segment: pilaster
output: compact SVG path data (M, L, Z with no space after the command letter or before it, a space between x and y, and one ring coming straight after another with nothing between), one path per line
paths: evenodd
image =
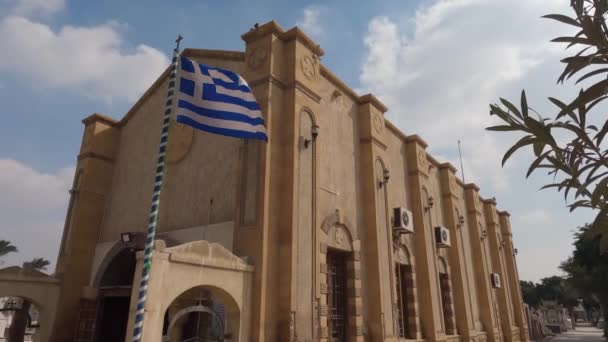
M426 151L427 144L418 135L413 135L406 138L406 151L412 208L412 212L414 224L414 238L416 265L416 275L420 314L420 324L423 338L428 340L435 341L443 337L441 333L441 323L439 298L432 296L438 293L437 271L433 246L435 242L433 228L428 216L428 194L425 189L428 178L429 166Z
M286 78L285 43L279 38L285 31L273 21L241 35L246 44L245 52L247 68L244 74L261 108L266 124L268 135L268 142L260 145L260 177L258 189L258 200L257 227L249 232L248 236L255 239L257 243L244 244L240 252L252 256L257 270L254 275L253 284L253 293L259 293L252 300L252 311L258 314L251 317L252 336L251 341L267 341L280 340L289 341L289 333L291 298L291 231L283 232L280 228L292 222L292 212L293 204L290 196L285 196L285 190L289 194L293 194L293 111L286 112L285 82Z
M479 300L481 321L485 332L487 333L487 340L491 342L498 342L497 337L499 333L497 317L495 312L493 295L490 280L490 271L491 259L487 252L487 230L482 219L483 209L479 196L479 188L474 184L465 184L465 201L467 209L466 227L470 232L476 283L477 285L477 295Z
M456 171L455 167L448 163L440 164L439 169L444 208L444 215L445 223L450 231L451 241L452 245L449 252L451 271L451 276L453 288L456 324L458 330L463 339L468 340L471 336L474 326L471 309L468 303L470 303L470 294L467 287L466 260L464 248L466 248L460 231L465 225L460 223L460 214L465 218L463 208L460 208L461 194L456 188L460 186L456 180Z
M488 199L483 201L485 215L488 232L488 237L491 254L492 266L491 273L497 273L501 280L501 287L494 289L495 290L498 301L502 332L506 340L513 341L512 330L513 330L512 309L510 298L510 285L506 277L506 271L502 257L503 241L496 208L496 201L493 199ZM519 338L516 335L516 340Z
M506 262L506 277L504 281L509 283L511 292L511 296L515 319L515 324L519 327L520 341L529 341L529 329L526 318L525 311L520 285L517 267L515 249L513 245L512 232L510 222L510 214L505 211L499 211L498 213L502 236L505 243L505 245L502 251Z
M70 341L75 330L74 325L77 320L81 289L88 285L98 236L103 217L106 197L111 185L114 159L119 137L119 129L116 122L100 114L94 114L83 120L85 127L73 183L64 230L57 262L57 270L56 275L62 280L59 296L60 305L57 310L51 341Z
M389 225L387 187L391 183L384 183L384 170L389 170L386 161L386 151L384 115L386 108L372 95L366 95L359 98L358 122L360 143L359 147L361 152L360 163L361 176L360 183L364 199L362 203L364 242L362 252L366 275L364 304L367 308L368 338L375 341L383 341L387 338L392 338L395 334L393 305L394 301L392 288L393 278L393 273L390 237L388 233Z

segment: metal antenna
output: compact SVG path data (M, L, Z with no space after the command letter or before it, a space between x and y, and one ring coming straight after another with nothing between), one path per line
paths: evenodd
M463 166L461 150L460 145L460 140L458 140L458 144L459 154L460 158L461 170L463 180L463 184L464 183L466 184L464 172L464 168Z

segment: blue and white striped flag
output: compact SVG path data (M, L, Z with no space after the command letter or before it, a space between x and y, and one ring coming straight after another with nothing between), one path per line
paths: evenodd
M268 140L260 107L246 81L239 75L231 71L209 66L181 57L180 69L178 73L179 81L179 87L177 91L177 122L191 126L198 129L212 133L241 138Z

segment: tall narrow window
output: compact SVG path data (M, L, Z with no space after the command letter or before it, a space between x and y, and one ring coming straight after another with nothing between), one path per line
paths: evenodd
M327 257L328 275L328 292L327 296L328 310L328 334L330 342L347 342L347 310L346 277L346 262L345 257L346 253L334 251L328 251Z
M410 316L414 308L413 307L413 282L412 269L411 265L406 265L397 263L395 267L396 278L397 280L398 304L398 325L399 337L406 338L415 338L413 332L409 326L410 321L415 318Z
M446 334L451 335L455 334L455 329L453 317L452 306L452 300L450 283L448 273L439 273L440 286L441 294L441 299L444 316L445 332Z

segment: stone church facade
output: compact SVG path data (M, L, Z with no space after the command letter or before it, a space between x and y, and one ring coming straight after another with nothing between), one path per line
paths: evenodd
M245 52L187 49L181 54L199 62L232 70L246 78L262 107L269 135L269 142L249 141L204 133L172 123L166 160L168 164L162 196L144 324L144 341L182 341L204 333L207 340L252 342L313 341L335 342L412 340L491 342L528 340L508 212L498 210L495 199L481 199L477 185L463 183L450 163L440 163L426 152L427 144L420 136L404 134L383 117L387 109L373 94L359 96L319 62L324 50L297 28L285 31L273 21L244 33ZM87 117L57 265L58 297L49 341L130 341L141 269L143 240L147 224L168 74L168 69L119 122L96 113Z

